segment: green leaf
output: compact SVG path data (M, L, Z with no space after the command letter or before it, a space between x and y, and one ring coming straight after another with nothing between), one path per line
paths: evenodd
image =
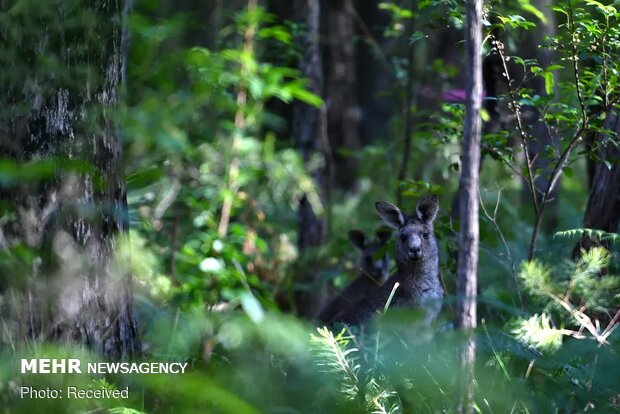
M409 44L411 45L427 37L424 33L420 31L416 31L410 36L409 40Z
M491 118L487 110L483 108L481 108L480 113L480 115L482 119L484 122L488 122Z
M609 5L605 5L598 1L592 0L586 0L586 4L597 7L600 10L606 15L612 15L616 13L616 9L613 6Z
M547 24L547 19L543 12L538 9L527 0L519 0L519 3L522 9L532 14L538 18L543 24Z
M567 11L563 8L558 6L554 6L553 8L552 6L552 10L563 14L568 17L569 15Z
M562 65L556 64L552 64L554 65L551 65L546 69L548 73L549 72L554 71L559 69L563 69L564 67Z
M307 104L318 108L323 105L323 101L321 97L309 91L303 89L295 90L293 94L295 98Z
M544 74L545 86L545 90L548 95L550 95L553 93L554 83L554 78L553 73L549 72L545 72Z

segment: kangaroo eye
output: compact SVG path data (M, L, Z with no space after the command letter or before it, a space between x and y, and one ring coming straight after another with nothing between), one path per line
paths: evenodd
M400 236L401 241L405 241L406 239L406 235L403 233L401 233Z
M423 233L423 237L424 239L428 239L429 237L429 233Z

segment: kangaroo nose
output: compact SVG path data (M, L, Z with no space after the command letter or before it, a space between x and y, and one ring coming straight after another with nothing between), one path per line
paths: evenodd
M419 246L412 246L409 248L409 252L412 254L416 253L414 254L420 253L421 249Z

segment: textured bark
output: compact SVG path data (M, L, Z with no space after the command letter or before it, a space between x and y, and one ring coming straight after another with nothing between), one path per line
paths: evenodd
M620 116L617 110L611 110L607 115L604 128L616 132L616 137L598 136L603 149L599 152L600 161L595 164L591 188L582 227L602 230L608 232L617 232L620 221L620 146L619 142L620 130ZM579 257L582 248L587 250L600 243L585 235L573 249L573 258ZM611 168L604 162L611 163Z
M482 89L481 70L482 63L481 48L481 27L480 16L482 4L480 0L469 0L467 4L466 49L467 64L466 111L462 158L462 168L460 182L460 190L462 194L460 201L460 229L457 283L458 302L456 320L458 326L464 328L472 328L476 326L476 311L475 300L477 285L478 250L479 234L478 211L478 198L481 122L480 114Z
M320 33L320 27L321 5L319 0L298 0L296 4L297 20L305 25L306 33L296 40L304 52L299 64L299 68L303 76L308 79L310 91L321 96L323 91L323 69L319 39ZM296 145L303 158L304 162L308 162L315 154L322 154L325 159L329 159L329 150L326 146L325 117L322 109L318 109L301 102L295 102L293 110L293 135L296 141ZM326 227L322 219L317 216L309 199L304 195L300 201L298 209L298 252L309 254L309 250L322 244L324 240ZM314 267L299 273L297 283L303 285L311 284L318 288L296 294L295 300L298 313L304 316L313 316L318 310L324 298L324 289L321 289L319 278L320 274L318 268ZM327 169L321 168L311 172L318 187L323 190L323 198L327 203L329 209L330 188L329 171L330 165L326 165Z
M479 236L478 200L481 124L480 112L482 100L482 52L481 48L482 34L482 0L466 0L465 46L467 75L466 80L466 110L462 157L462 166L460 182L461 195L460 202L460 226L457 283L457 298L456 325L463 329L471 329L476 327L476 306ZM463 369L463 397L460 406L460 412L473 412L475 345L474 339L470 337L462 353Z
M503 80L501 59L496 53L492 53L483 59L482 68L482 82L486 98L483 103L483 107L489 115L490 119L482 124L482 135L496 133L503 127L501 116L501 112L498 106L498 98L501 88L500 84ZM460 216L461 189L459 186L451 205L450 216L452 220L458 221ZM482 148L480 148L481 152L479 166L479 171L482 171L484 160Z
M306 26L306 34L296 39L303 53L302 57L299 63L299 68L302 74L309 82L308 89L319 96L323 94L323 67L319 40L320 32L320 21L321 9L319 0L297 0L297 20ZM302 155L304 161L308 161L313 154L322 150L321 136L322 128L321 110L301 102L295 102L293 110L293 126L292 130L296 145ZM322 174L314 171L316 177L323 181Z
M36 26L30 25L29 30L0 33L5 40L19 43L19 53L8 62L2 62L5 72L1 82L8 95L1 98L14 110L2 112L3 132L0 136L0 156L20 164L52 165L50 173L27 182L24 177L0 189L0 200L12 200L15 216L5 216L8 222L4 230L8 248L24 244L40 256L34 260L32 276L28 281L22 309L14 309L16 318L12 324L20 339L31 341L46 340L84 344L109 358L125 358L140 350L140 343L132 310L131 280L111 260L119 234L126 233L128 225L126 192L120 169L122 147L117 137L115 118L119 87L124 73L124 52L127 46L127 35L122 29L122 18L130 4L121 0L93 3L71 0L25 6L11 16L11 24L26 26L33 15L39 19ZM11 8L13 1L1 1L2 12ZM15 33L25 33L20 39L11 38ZM17 74L23 80L17 83L11 74Z
M295 294L295 306L298 314L305 317L312 317L318 313L321 305L325 298L325 288L320 282L321 271L316 265L316 260L312 260L313 265L306 267L297 274L296 286L312 285L313 289L301 291ZM305 254L306 256L317 253L315 247L320 246L324 241L324 231L323 222L316 215L308 198L304 195L300 201L297 214L298 222L298 251Z

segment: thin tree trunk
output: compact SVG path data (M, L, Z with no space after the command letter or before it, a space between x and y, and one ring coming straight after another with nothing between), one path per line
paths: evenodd
M30 26L29 36L17 38L23 30L1 32L2 44L20 44L14 56L7 52L0 60L4 71L0 77L2 106L12 111L2 111L0 123L5 126L0 134L0 156L24 164L51 166L52 173L38 176L32 181L22 179L0 188L0 201L14 206L14 219L9 216L4 236L8 246L26 246L37 256L32 262L32 273L26 284L22 310L17 303L7 326L13 326L21 340L84 344L109 358L126 358L140 350L140 341L132 309L131 277L112 260L119 234L127 233L128 225L126 192L120 169L122 147L117 137L116 117L119 87L123 77L128 36L121 26L130 3L119 0L99 3L72 1L29 3L11 13L11 20L0 25L15 25L19 28ZM1 10L5 11L14 2L0 1ZM46 68L41 67L36 56L46 56ZM38 27L27 23L33 14L37 16ZM82 16L87 11L96 17L84 20Z
M457 294L458 298L456 318L456 325L462 329L471 329L476 327L476 306L479 234L478 209L479 172L480 154L481 124L480 112L482 101L482 53L481 49L482 35L482 0L466 0L465 44L467 76L466 81L466 110L460 187L462 196L460 202L460 229L457 280ZM461 412L473 412L475 345L474 339L470 337L463 351L462 357L464 374L463 379L463 397L460 407Z

